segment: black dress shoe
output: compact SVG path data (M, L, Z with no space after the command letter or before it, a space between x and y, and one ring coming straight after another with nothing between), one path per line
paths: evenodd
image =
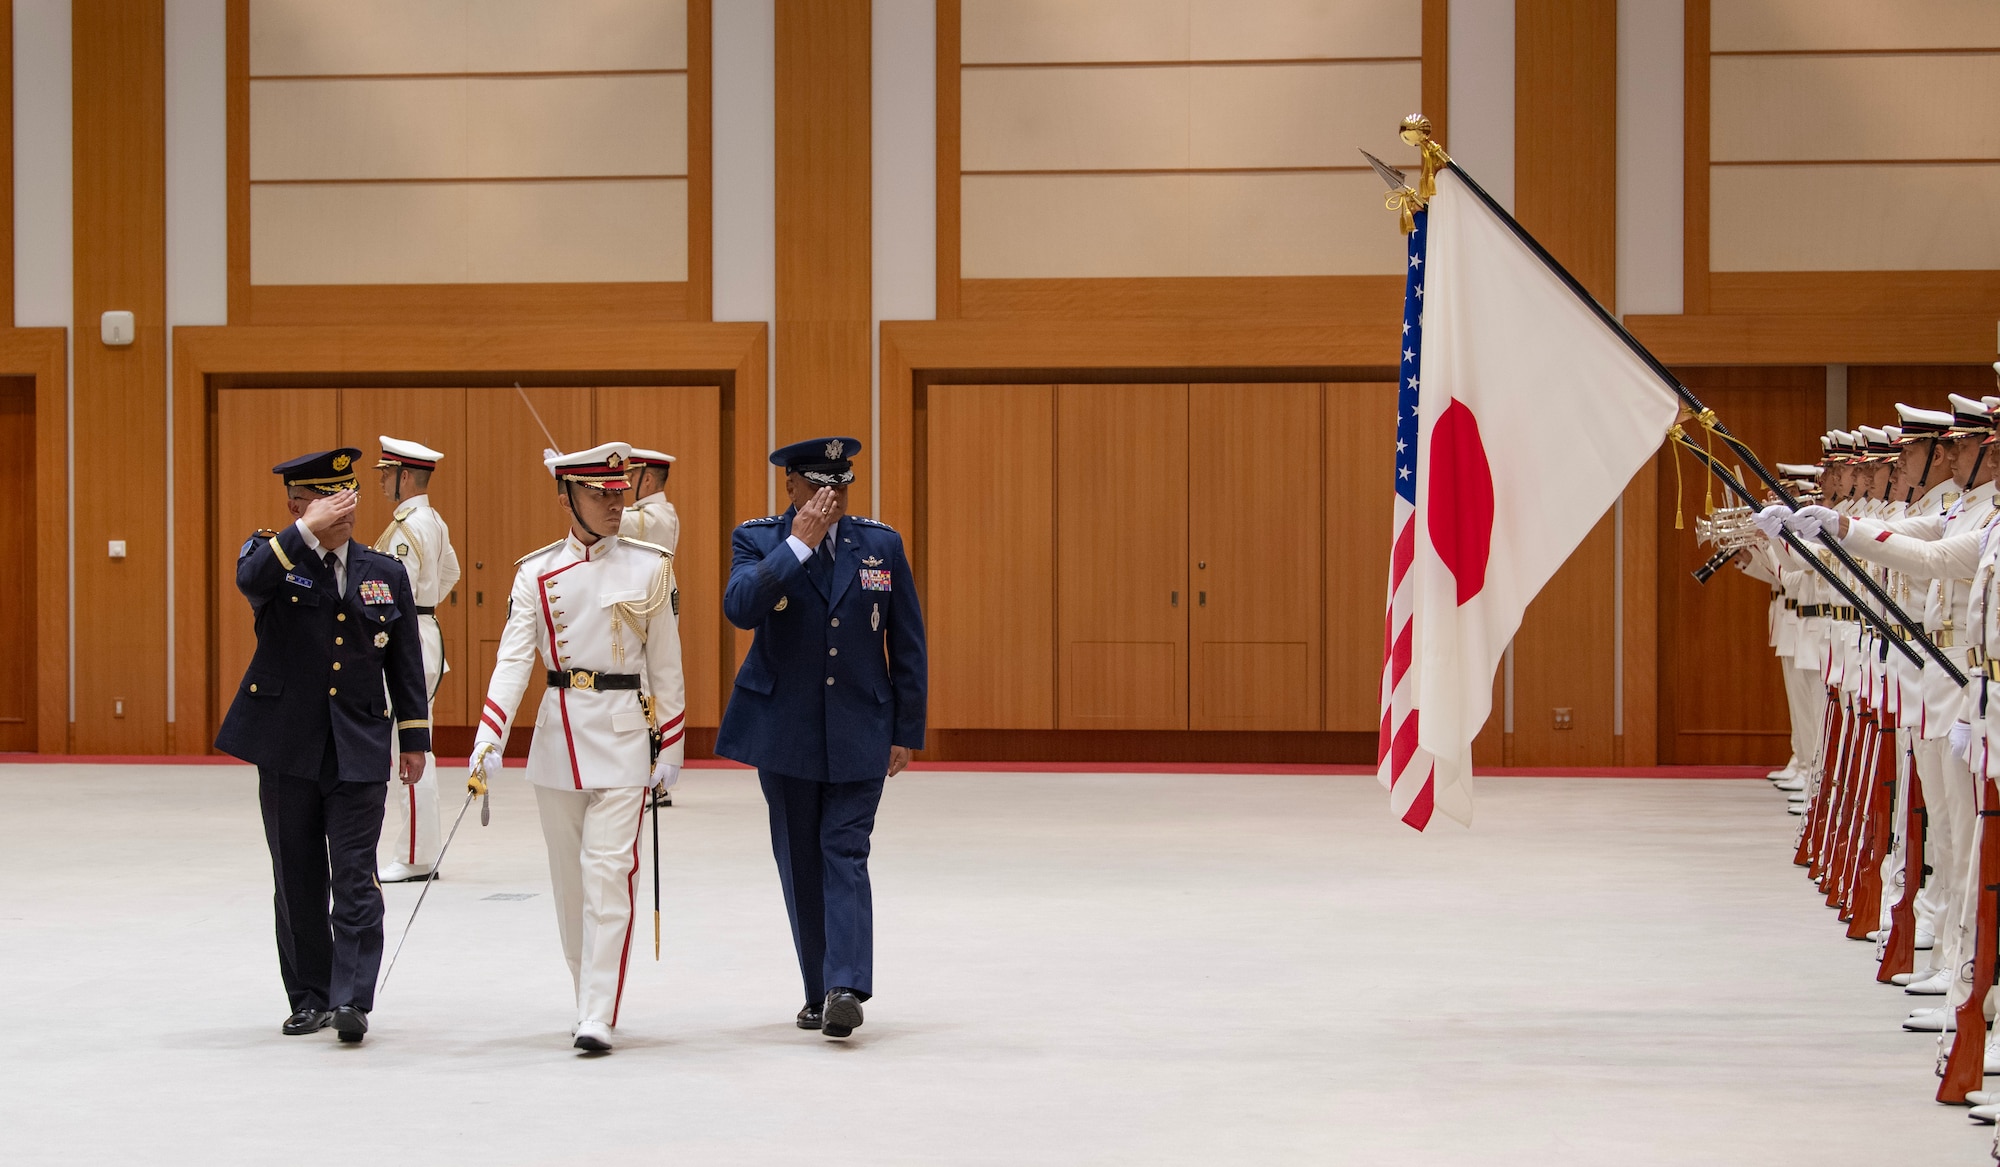
M336 1031L341 1042L348 1043L360 1043L368 1029L367 1014L352 1005L343 1005L334 1010L330 1016L330 1024Z
M796 1023L799 1028L807 1030L820 1030L822 1026L822 1005L818 1002L809 1002L797 1014Z
M287 1018L280 1029L283 1034L293 1036L314 1033L326 1027L331 1019L331 1014L323 1010L313 1009L300 1009Z
M845 1038L863 1023L863 1013L860 999L851 989L836 988L829 991L823 1005L821 1030L824 1036L830 1038Z

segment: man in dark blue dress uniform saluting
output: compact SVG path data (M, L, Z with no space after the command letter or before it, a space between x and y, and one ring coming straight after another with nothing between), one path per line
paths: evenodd
M360 1042L367 1029L383 947L383 898L376 880L376 851L384 815L383 784L394 770L406 785L422 779L431 728L416 608L408 576L398 560L353 542L358 449L340 449L293 459L272 469L283 478L294 523L277 532L260 531L242 546L236 583L254 609L257 649L215 741L217 748L258 766L260 805L276 883L275 914L281 973L292 1010L281 1031L296 1036L332 1026L344 1042Z
M738 675L716 742L716 753L755 766L769 807L772 841L807 997L797 1025L840 1039L862 1023L862 1003L872 996L872 904L867 865L870 837L886 778L901 771L924 742L927 674L923 620L900 535L882 523L845 514L857 438L819 438L778 449L769 460L783 468L791 507L784 514L745 522L734 531L732 568L723 603L728 620L756 635Z

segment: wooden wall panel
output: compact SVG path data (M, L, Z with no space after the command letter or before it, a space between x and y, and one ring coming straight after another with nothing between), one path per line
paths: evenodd
M37 739L36 518L36 388L32 377L0 376L0 490L11 503L0 510L0 751L33 751L37 745Z
M555 482L541 463L547 438L510 389L467 389L466 443L480 455L468 461L466 546L479 549L462 563L461 601L470 593L467 638L471 648L468 675L473 695L486 693L505 622L516 559L566 536L568 519L557 498ZM592 389L539 387L529 391L537 411L565 452L590 447L594 442ZM515 714L514 724L531 727L545 681L537 668Z
M160 483L166 441L164 0L77 0L72 7L73 214L74 232L74 428L88 437L91 464L131 469L127 474L78 474L73 498L76 563L75 684L75 749L88 753L153 754L167 750L165 491L141 484ZM134 311L138 334L133 345L113 349L100 343L97 322L102 312L113 309ZM104 549L113 538L127 541L127 558L110 560ZM114 612L118 619L89 618Z
M1189 554L1194 564L1191 576L1189 726L1209 730L1318 730L1322 721L1322 542L1324 524L1322 387L1317 384L1196 384L1189 387L1188 425L1197 445L1189 451Z
M1669 764L1782 764L1789 753L1788 710L1776 659L1768 644L1769 588L1731 569L1719 573L1706 585L1698 585L1689 575L1713 550L1695 545L1693 518L1702 513L1704 485L1690 459L1683 459L1685 529L1674 530L1675 498L1671 465L1663 468L1657 515L1659 541L1659 761ZM1680 370L1679 375L1766 463L1818 461L1817 437L1825 429L1825 368L1703 368Z
M1065 729L1182 729L1188 726L1188 417L1188 390L1186 385L1064 385L1057 388L1058 627L1060 631L1059 726Z
M680 595L679 626L687 693L686 714L690 727L719 727L728 681L720 666L732 634L721 613L721 599L730 566L730 534L735 524L724 514L724 482L728 464L723 444L720 390L713 386L652 386L644 387L599 387L596 392L596 435L599 441L621 440L676 457L665 491L681 523L674 567Z
M1396 385L1391 383L1336 383L1324 388L1325 508L1325 674L1324 729L1374 733L1379 729L1385 604L1393 523L1392 494L1386 489L1394 472Z
M1056 727L1056 543L1055 388L1047 385L956 385L931 387L928 395L926 464L933 469L927 484L923 593L930 648L930 725L942 729L1052 729ZM1006 450L1006 473L985 472L995 449Z
M1611 0L1518 0L1516 7L1516 209L1519 220L1607 306L1613 302L1616 246L1616 3ZM1514 732L1509 763L1526 765L1603 764L1613 760L1615 686L1614 535L1607 515L1529 607L1514 641ZM1571 728L1556 730L1556 709L1569 709Z
M872 378L871 5L864 0L788 0L776 13L776 434L780 444L833 433L866 438L872 427ZM851 509L866 513L879 453L870 447L858 460Z
M355 537L372 546L389 525L395 507L379 487L380 472L371 469L381 454L379 439L383 435L419 442L445 454L429 484L428 497L448 525L454 547L463 556L467 551L467 469L474 453L466 447L465 389L451 388L348 388L340 390L340 443L363 450L360 499ZM434 726L468 726L477 724L476 702L468 706L471 670L466 636L469 609L457 589L440 601L437 614L449 670L442 680L432 703L431 718Z
M214 720L202 742L212 739L250 661L255 645L254 614L234 583L236 564L243 545L257 529L281 530L292 519L287 509L285 488L270 467L293 457L338 445L338 391L331 389L249 389L218 392L213 416L215 444L212 484L215 513L215 536L208 552L215 605L213 667L209 674Z

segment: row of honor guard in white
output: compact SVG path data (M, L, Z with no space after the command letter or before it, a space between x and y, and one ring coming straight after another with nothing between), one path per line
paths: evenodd
M379 438L381 455L376 465L382 491L394 508L392 520L373 547L401 562L409 578L415 599L427 698L434 701L443 676L450 671L435 610L451 593L462 573L444 518L430 502L427 487L444 454L419 443L383 435ZM435 756L426 752L422 779L414 785L389 787L379 878L383 883L428 880L433 874L441 842Z
M468 775L468 788L482 794L515 722L516 709L537 668L549 681L536 712L526 774L535 791L548 857L561 941L573 978L576 1001L575 1047L589 1052L611 1049L631 946L641 830L649 787L673 785L683 759L685 697L672 552L663 546L619 535L633 451L620 441L571 454L548 453L545 462L570 527L563 539L520 558L494 670L481 709Z

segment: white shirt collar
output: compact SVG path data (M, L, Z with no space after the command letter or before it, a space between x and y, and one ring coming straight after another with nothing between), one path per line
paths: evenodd
M664 502L666 498L664 491L659 491L648 495L638 500L634 505L637 506L643 506L656 500Z
M294 523L316 558L323 558L326 550L301 518ZM344 567L348 560L348 554L352 542L351 538L332 552Z
M408 508L429 506L427 491L404 499L394 508L399 511Z

